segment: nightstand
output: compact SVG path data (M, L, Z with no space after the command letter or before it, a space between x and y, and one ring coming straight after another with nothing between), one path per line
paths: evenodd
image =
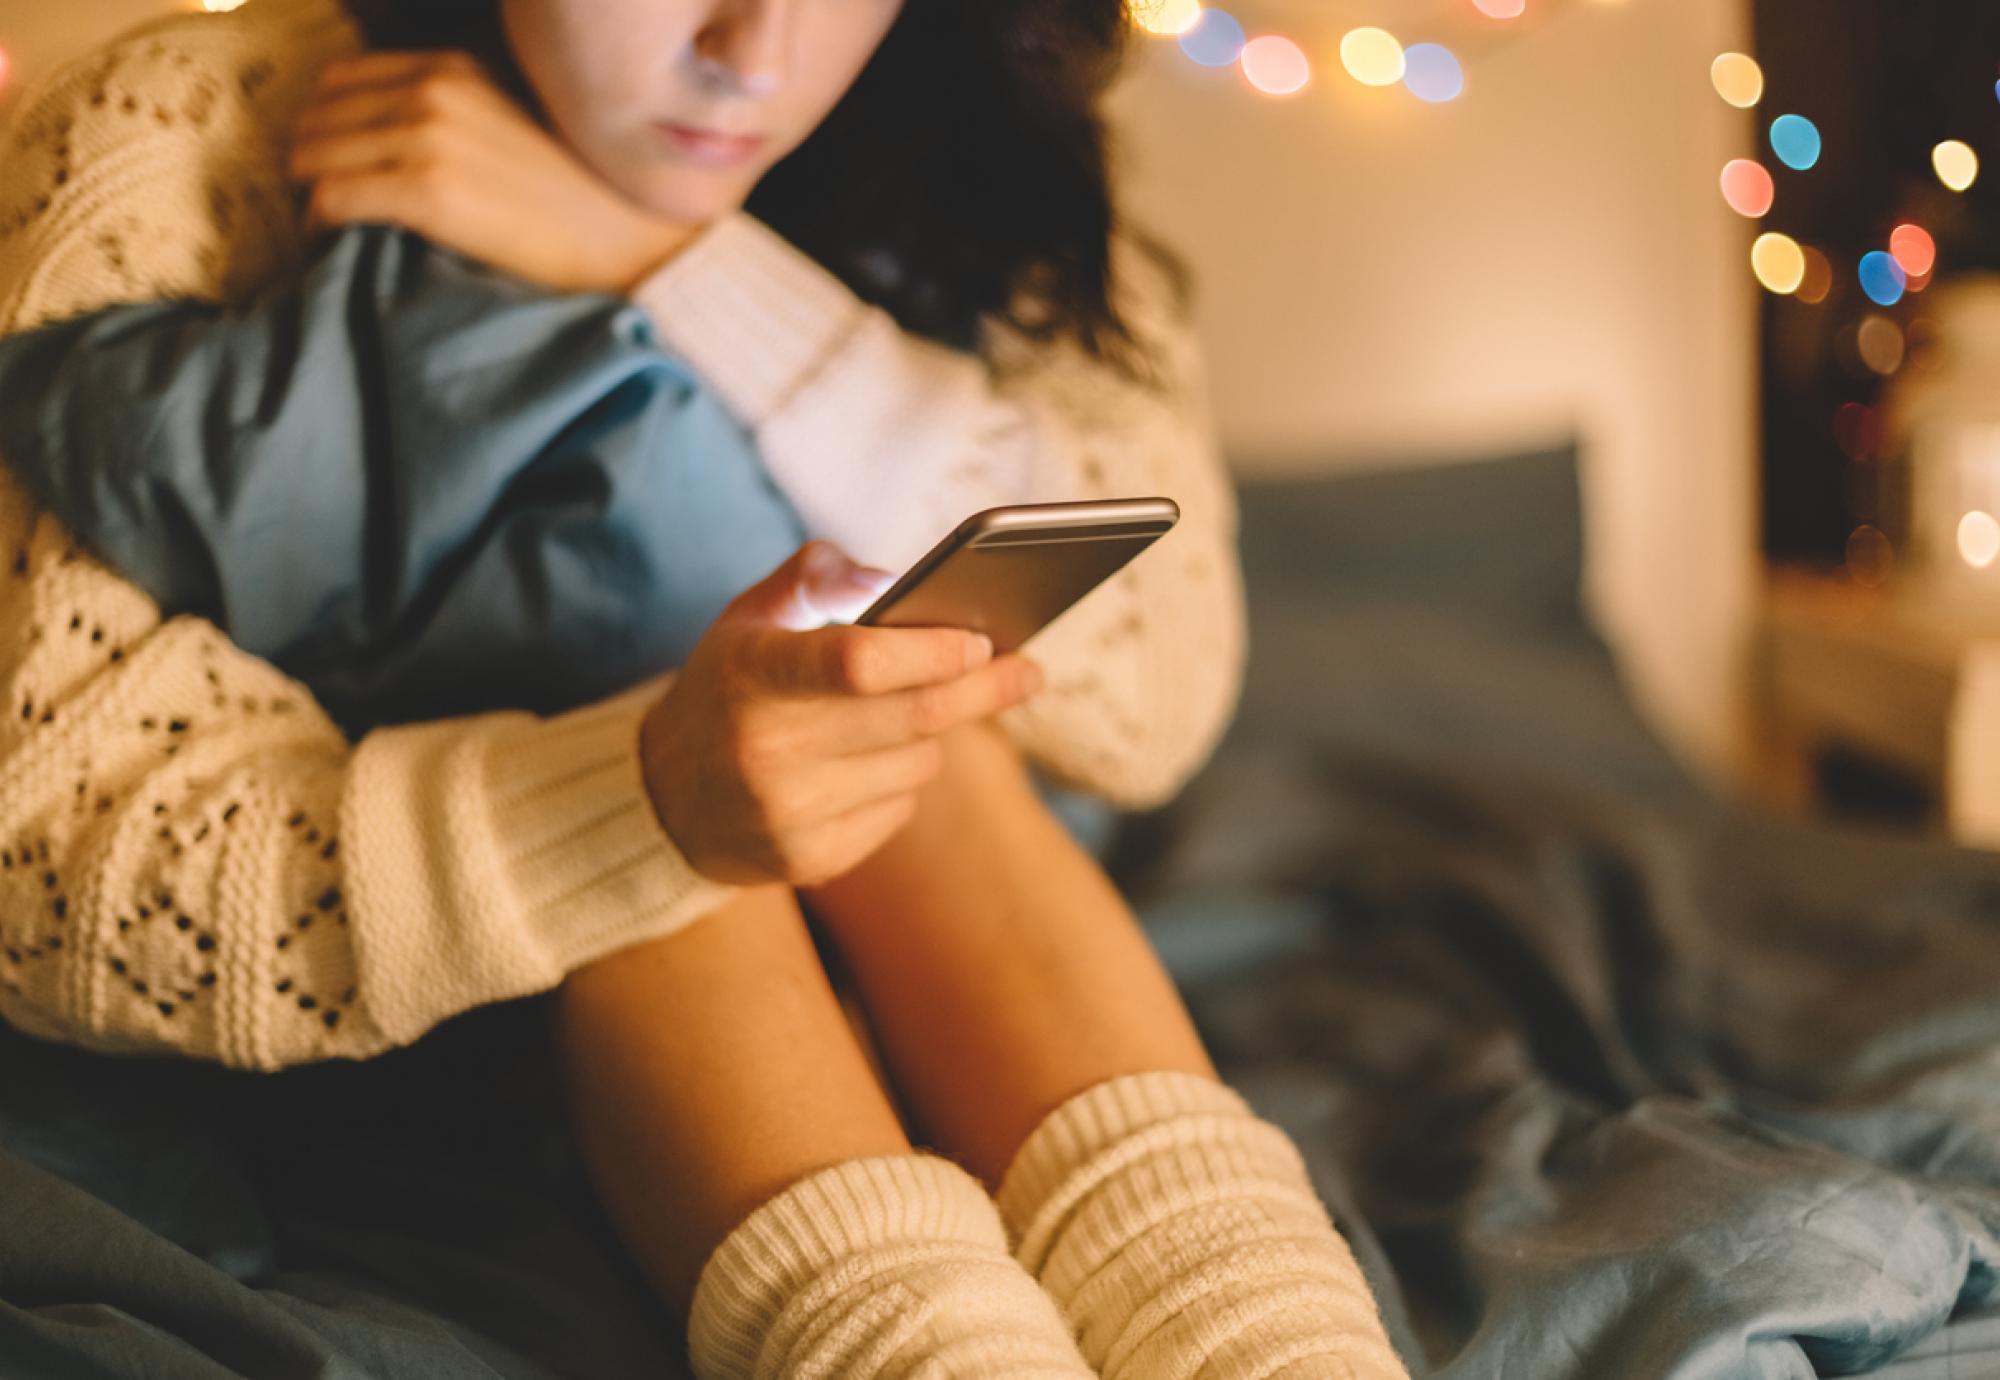
M1896 802L1962 843L2000 850L2000 610L1976 611L1924 603L1902 593L1861 588L1844 573L1775 571L1766 584L1757 646L1760 736L1766 782L1779 797L1795 803L1858 807Z

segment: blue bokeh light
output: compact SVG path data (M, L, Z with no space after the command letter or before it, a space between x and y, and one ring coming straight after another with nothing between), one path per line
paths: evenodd
M1426 42L1412 45L1405 50L1405 83L1410 91L1420 99L1434 103L1451 101L1462 93L1464 84L1463 70L1456 56L1447 48L1439 44Z
M1225 10L1206 8L1197 23L1179 38L1179 45L1188 58L1201 65L1211 67L1225 67L1236 61L1245 43L1245 32L1240 22Z
M1908 281L1908 274L1890 253L1874 250L1861 258L1857 274L1864 293L1877 304L1886 307L1895 305L1904 295Z
M1769 137L1774 154L1787 166L1795 170L1808 170L1818 162L1822 151L1822 139L1816 125L1807 118L1794 114L1784 114L1775 119L1770 126Z

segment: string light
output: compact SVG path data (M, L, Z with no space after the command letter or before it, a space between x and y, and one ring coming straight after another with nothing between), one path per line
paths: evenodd
M1857 351L1866 367L1878 375L1892 376L1901 366L1905 356L1904 334L1895 322L1884 316L1871 314L1862 321L1857 332Z
M1820 133L1812 121L1796 114L1784 114L1773 120L1769 130L1769 140L1774 153L1786 166L1799 171L1809 170L1818 162L1823 148Z
M1936 263L1936 246L1933 237L1921 227L1910 223L1897 225L1889 239L1890 252L1911 280L1926 279Z
M1207 8L1202 11L1197 22L1179 36L1179 44L1185 54L1200 66L1223 67L1233 64L1241 53L1245 40L1244 29L1234 16L1219 8Z
M1710 70L1711 81L1718 95L1729 105L1746 109L1754 106L1761 100L1766 81L1760 65L1753 58L1738 52L1725 52L1715 59Z
M1984 569L2000 557L2000 520L1981 509L1965 512L1958 525L1957 534L1958 549L1962 559L1969 565L1977 569Z
M1369 86L1386 87L1400 82L1405 74L1406 60L1401 44L1388 31L1375 27L1361 27L1349 31L1341 40L1340 51L1343 67L1357 81Z
M1933 166L1941 182L1953 192L1964 192L1972 186L1978 176L1979 161L1975 152L1970 146L1959 140L1948 140L1938 144L1933 151Z
M1417 43L1405 50L1405 84L1419 99L1432 103L1448 102L1457 98L1464 89L1464 75L1459 59L1447 48L1437 43Z
M1868 588L1878 587L1887 581L1893 565L1894 550L1887 536L1877 528L1863 523L1851 532L1846 547L1846 569L1855 583Z
M1147 32L1160 35L1175 36L1185 33L1199 21L1203 10L1199 0L1131 0L1133 19Z
M1890 255L1881 251L1872 251L1862 257L1858 267L1858 277L1864 293L1875 303L1884 307L1893 306L1904 296L1908 282L1908 275L1899 263Z
M1747 218L1756 219L1768 213L1774 203L1775 189L1770 173L1759 164L1751 160L1737 159L1724 166L1720 181L1723 197L1732 210Z
M1833 275L1831 263L1822 251L1807 245L1803 248L1804 264L1804 274L1800 285L1795 294L1796 299L1810 305L1817 305L1825 301L1830 293L1833 283Z
M1268 95L1285 96L1295 94L1308 84L1311 73L1310 64L1303 50L1292 40L1279 34L1257 36L1244 45L1239 60L1245 77L1254 88Z
M1759 235L1753 246L1751 256L1753 271L1761 285L1773 293L1783 295L1794 293L1803 283L1806 272L1806 258L1801 246L1789 236L1774 231Z

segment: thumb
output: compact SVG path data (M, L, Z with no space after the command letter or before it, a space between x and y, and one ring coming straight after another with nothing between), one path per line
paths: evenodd
M887 574L856 563L830 541L819 539L808 541L757 584L742 592L728 607L723 616L736 620L771 624L795 630L809 630L833 621L846 621L859 614L892 580Z

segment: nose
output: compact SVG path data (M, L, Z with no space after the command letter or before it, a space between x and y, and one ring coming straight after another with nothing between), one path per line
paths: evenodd
M774 94L784 83L797 0L720 0L707 23L698 32L693 46L698 75L721 88L753 99Z

